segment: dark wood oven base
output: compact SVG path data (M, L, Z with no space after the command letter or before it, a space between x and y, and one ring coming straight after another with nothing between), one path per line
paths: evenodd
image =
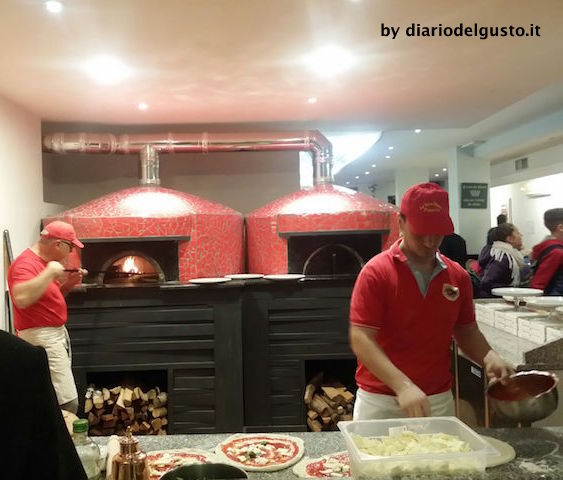
M117 372L149 372L147 376L165 377L169 403L169 433L190 433L256 431L306 431L303 391L306 381L306 361L347 360L355 358L348 347L348 311L353 279L276 283L260 280L201 287L189 285L147 286L140 288L88 288L73 292L68 296L69 314L68 326L73 350L73 367L81 398L90 379L109 371L113 378Z

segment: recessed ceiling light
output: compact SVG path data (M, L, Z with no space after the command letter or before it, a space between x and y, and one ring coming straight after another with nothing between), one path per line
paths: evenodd
M372 166L371 164L372 168L376 168L376 164L372 164Z
M356 62L354 55L342 47L335 45L327 45L316 50L303 58L303 63L316 74L321 77L330 77L336 75L345 71L352 67Z
M442 170L444 172L448 171L446 170L448 169L444 167Z
M99 84L108 85L117 84L131 74L130 68L118 59L108 55L100 55L89 60L86 64L85 68L89 75Z
M47 11L54 14L60 13L63 9L63 3L59 1L53 0L49 0L44 2L44 5Z
M422 129L418 128L413 131L417 134L418 134L422 132Z
M390 159L391 157L391 155L386 155L385 157L386 159Z
M389 145L388 150L394 150L394 146L390 146Z
M439 174L437 173L433 175L436 177L439 177Z
M148 104L144 102L140 102L138 105L138 109L143 111L148 109L149 105Z
M365 175L369 175L371 173L369 171L365 171Z
M357 175L357 176L354 177L357 179L361 178Z
M350 181L347 181L345 182L347 186L348 185L350 184Z
M313 104L317 103L318 99L317 97L312 96L307 99L307 101L309 104Z

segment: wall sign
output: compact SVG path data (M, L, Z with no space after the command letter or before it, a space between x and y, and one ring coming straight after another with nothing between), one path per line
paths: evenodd
M461 208L485 209L487 208L488 188L488 183L461 183Z

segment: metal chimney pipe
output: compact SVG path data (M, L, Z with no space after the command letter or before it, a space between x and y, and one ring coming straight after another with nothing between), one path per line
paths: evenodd
M178 133L121 135L90 133L57 133L45 135L43 139L43 151L52 153L123 154L139 153L144 147L149 146L158 153L195 153L249 151L307 151L312 155L314 175L314 185L334 183L332 172L332 145L324 135L316 129L311 131L293 132L229 133Z
M160 185L159 170L159 153L150 145L146 145L140 149L140 185L145 186L156 185Z

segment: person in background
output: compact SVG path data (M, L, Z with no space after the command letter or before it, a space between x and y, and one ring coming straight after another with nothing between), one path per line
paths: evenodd
M449 216L448 193L432 182L410 186L403 196L400 209L399 226L402 236L394 245L372 258L361 270L353 290L350 311L350 344L357 358L356 380L359 388L354 409L354 420L362 419L454 415L454 405L451 390L451 342L453 336L465 354L478 364L483 365L489 378L499 377L503 382L514 369L492 349L478 328L475 318L470 279L463 267L437 252L443 236L453 234L453 224Z
M70 224L60 221L54 221L44 228L37 243L20 254L10 266L7 279L14 310L14 323L18 336L32 344L44 347L48 356L51 379L61 408L76 414L78 406L78 395L71 368L70 341L65 326L67 318L67 305L64 297L87 271L82 269L66 275L63 263L75 247L82 248L83 244L77 238L74 228Z
M0 391L0 411L4 412L2 423L4 439L2 446L2 478L13 480L29 479L86 480L87 478L63 418L52 383L49 378L49 367L46 353L43 348L34 346L6 332L0 330L0 380L2 384Z
M551 233L542 242L534 246L532 251L533 269L534 273L530 285L532 288L536 288L544 290L544 295L563 295L563 208L556 208L545 211L544 215L544 224Z
M479 255L479 264L482 270L481 283L481 287L482 293L486 296L492 296L492 289L500 287L519 287L525 284L530 274L530 270L529 266L525 265L524 258L520 250L522 249L522 236L516 226L510 223L504 223L495 228L493 236L493 244L488 248L484 247Z
M451 233L453 234L444 236L439 248L440 253L453 260L460 264L463 267L465 267L467 259L467 249L465 240L459 235L455 233Z
M493 227L488 230L487 235L486 245L492 245L493 241L494 229L495 231L496 227ZM497 216L497 226L507 223L507 215L502 213Z

